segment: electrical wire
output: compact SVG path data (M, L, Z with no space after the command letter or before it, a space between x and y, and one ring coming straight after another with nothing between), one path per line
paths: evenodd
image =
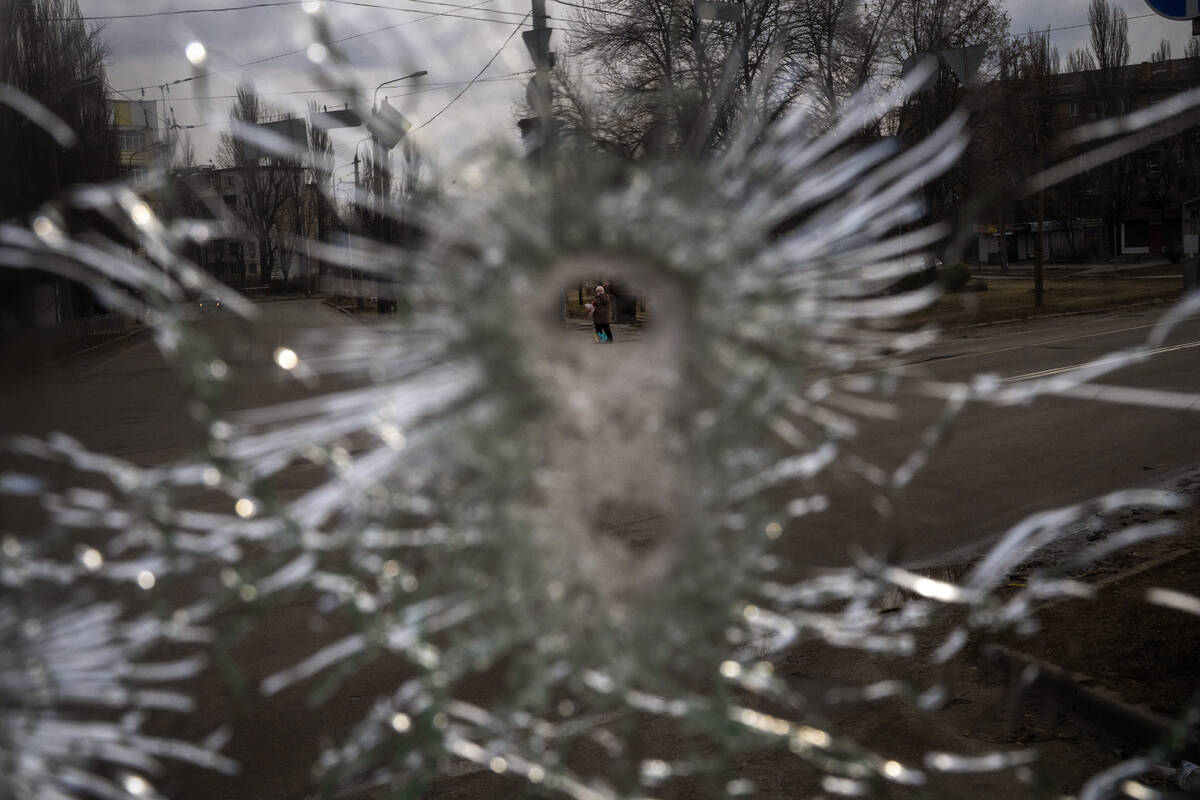
M588 11L623 17L631 19L645 19L636 15L609 9L586 6L566 0L552 0L555 2L567 6Z
M566 6L591 12L634 19L644 19L636 15L623 12L612 9L585 5L567 0L553 0L553 2ZM1024 33L1010 34L1006 35L1005 39L1014 39L1039 34L1090 27L1090 23L1077 24L1055 27L1050 27ZM1159 16L1158 14L1152 12L1138 15L1127 15L1126 20L1134 20Z
M401 8L380 3L363 0L327 0L328 2L347 6L399 11L411 11L412 9ZM406 0L406 2L419 3L462 10L469 10L473 7L435 0ZM486 13L499 14L516 17L521 17L523 12L498 9L479 9Z
M185 83L229 71L259 64L307 52L307 48L300 48L251 61L212 70L196 75L167 82L161 85L169 86ZM443 15L442 13L432 12L423 17L370 30L331 41L330 44L337 44L391 30ZM158 88L155 86L141 86L126 91L137 91L149 88ZM494 0L480 0L472 5L476 7Z
M397 97L404 97L428 93L451 87L461 86L470 82L469 80L429 82L421 84L419 88L403 92L392 96ZM255 92L259 96L264 97L315 94L333 94L334 90L326 88L319 89L293 90L270 92ZM533 73L533 68L504 75L478 79L478 83L515 80ZM225 95L204 95L200 96L174 97L172 101L206 101L232 99L237 98L235 93ZM371 92L371 87L344 87L359 91Z
M70 18L85 21L112 21L226 12L295 6L303 4L304 0L265 0L258 2L207 8L191 8L160 11L74 17ZM332 4L397 11L420 12L420 9L405 8L364 0L324 0ZM436 0L406 0L408 2L468 11L474 7ZM521 12L496 9L481 9L486 13L499 14L509 16L520 16ZM48 18L48 21L64 21L68 18Z
M497 50L468 84L434 115L415 128L414 132L427 126L439 117L459 100L480 78L512 40L520 28L515 28ZM530 13L526 13L525 18L527 19Z
M485 0L469 5L462 5L434 0L408 0L412 2L464 10L475 10L494 14L521 15L521 21L512 21L459 15L448 12L422 12L417 9L404 8L360 0L326 0L332 4L372 8L413 13L426 13L422 17L335 39L330 44L337 44L412 24L440 16L511 25L515 27L505 44L512 38L528 17L530 13L512 12L496 9L481 9L478 7L494 0ZM131 14L83 17L78 19L94 21L217 12L297 5L304 0L270 0L262 2L205 9L189 9ZM120 91L105 83L111 91L135 102L126 92L168 87L208 77L212 75L256 65L306 52L306 48L285 52L155 85L148 85ZM1088 27L1090 22L1006 35L1005 40L1024 38L1033 35ZM579 9L636 19L633 15L611 9L594 8L566 0L553 0L559 4ZM480 79L477 75L446 107L451 105L476 82L492 81L499 78ZM165 125L182 128L199 127L210 124L180 126L152 112ZM229 99L231 96L176 98L181 101L207 99ZM270 94L298 94L319 93L320 90L304 90L293 92L282 92ZM1157 16L1154 12L1126 17L1129 19L1140 19ZM444 109L423 124L430 124ZM440 88L459 82L445 82ZM424 90L416 90L410 93L419 93Z
M181 84L229 71L257 65L282 58L305 53L308 48L301 48L250 61L216 69L159 84L134 87L125 91L140 91L150 88L156 88ZM459 16L448 12L429 12L425 16L351 35L332 40L329 44L336 44L392 30L436 17L450 17L459 18ZM524 21L512 22L505 20L486 20L481 18L461 17L478 21L485 21L514 26L514 31L524 24ZM495 0L480 0L470 6L457 6L464 9L473 9ZM527 12L522 19L529 17ZM347 3L351 0L342 0Z
M1057 27L1050 27L1028 31L1025 33L1009 34L1004 38L1008 39L1014 39L1060 31L1090 27L1091 22ZM1159 16L1158 14L1152 12L1145 14L1126 16L1127 21Z
M242 5L207 8L183 9L178 10L111 15L96 15L77 18L84 21L113 21L193 14L215 13L292 6L303 2L303 0L276 0L272 2L261 2ZM442 7L463 11L477 11L481 13L521 17L523 12L478 8L482 3L471 5L463 5L435 0L406 0L409 2ZM402 7L363 0L324 0L326 2L347 6L408 13L428 13L426 9ZM511 20L465 15L447 11L433 13L423 19L438 16L507 25L517 25L522 24ZM67 18L49 18L49 21L62 21ZM557 22L570 22L560 18Z
M155 119L162 123L165 128L174 129L190 129L197 126L191 125L181 125L169 119L162 116L155 110L149 111ZM130 102L137 103L144 109L146 108L142 99L130 97L125 91L115 89L105 78L103 81L104 86L111 92L124 98ZM151 104L158 102L151 100Z

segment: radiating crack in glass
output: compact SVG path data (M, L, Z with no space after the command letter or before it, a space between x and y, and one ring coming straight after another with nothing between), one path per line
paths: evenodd
M319 391L300 400L228 413L219 401L230 371L183 313L189 293L218 287L181 253L196 226L161 219L126 186L76 187L31 219L0 224L5 265L49 270L86 284L115 309L153 321L158 347L179 366L209 437L206 455L145 469L62 436L11 438L7 452L24 460L67 467L81 484L67 488L17 470L0 475L0 494L38 507L47 530L5 531L0 569L0 786L7 797L150 796L161 758L233 772L220 732L199 745L140 733L145 715L193 708L182 686L201 671L216 614L284 598L311 603L314 615L342 611L356 630L314 646L308 657L262 679L257 690L271 699L302 683L318 702L378 655L397 678L342 741L323 750L313 776L336 787L424 788L444 775L482 769L580 800L685 792L692 780L737 797L755 792L754 781L729 772L741 752L770 752L809 766L830 795L902 795L938 774L1018 770L1038 757L1028 748L971 755L929 751L921 763L902 763L837 730L838 706L900 699L926 714L947 702L943 686L893 679L808 693L775 675L775 660L807 645L946 663L982 632L1036 630L1039 603L1093 593L1072 575L1096 559L1175 529L1169 521L1134 525L1031 576L1018 591L996 591L1014 570L1084 520L1111 520L1124 508L1178 509L1177 494L1135 489L1032 515L1011 528L961 580L939 580L859 552L850 566L801 578L783 568L774 545L797 520L833 512L827 482L857 480L880 509L896 501L968 405L1022 405L1050 395L1196 411L1200 395L1098 384L1112 370L1162 353L1168 331L1200 308L1196 294L1168 313L1143 346L1066 371L1010 382L984 375L964 384L930 382L904 363L935 331L895 334L880 323L928 305L936 291L883 294L917 266L912 254L949 234L940 223L895 236L925 216L915 194L959 158L968 134L961 114L907 152L882 143L858 150L851 137L924 79L918 74L879 104L857 99L829 132L808 134L803 113L736 142L708 164L617 170L584 161L567 177L501 156L465 196L422 209L427 246L410 251L371 241L370 273L403 282L411 311L398 325L307 331L274 349L273 366ZM582 347L563 336L556 309L564 286L598 276L636 283L655 302L653 325L613 372L609 349ZM856 443L864 423L899 419L903 390L943 401L942 411L896 468L874 463ZM142 258L96 232L66 236L65 211L95 210L143 248ZM636 548L606 532L612 507L626 506L657 522L653 537ZM1139 757L1096 776L1081 796L1099 797L1152 764ZM319 75L362 104L328 40ZM271 481L308 466L323 475L316 486L285 496ZM956 619L952 633L926 657L917 647L935 620ZM1198 614L1196 597L1155 589L1150 601ZM220 498L224 511L190 507L195 491ZM255 307L224 288L232 311L253 320ZM170 645L189 655L162 662L147 656ZM511 319L533 307L540 317L518 331ZM331 262L347 254L315 241Z

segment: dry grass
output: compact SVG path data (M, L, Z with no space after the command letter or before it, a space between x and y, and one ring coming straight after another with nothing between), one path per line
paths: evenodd
M1070 312L1103 311L1133 304L1156 301L1170 302L1182 295L1182 280L1178 278L1083 278L1046 280L1043 306L1034 306L1033 278L998 278L988 277L988 291L943 294L933 306L897 320L897 327L908 328L934 323L947 327L958 327L973 324L1021 319Z

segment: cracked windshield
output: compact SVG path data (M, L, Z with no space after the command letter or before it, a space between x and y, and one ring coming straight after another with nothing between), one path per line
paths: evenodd
M19 800L241 800L811 798L1178 798L1200 791L1200 29L1196 0L169 0L0 0L0 798Z

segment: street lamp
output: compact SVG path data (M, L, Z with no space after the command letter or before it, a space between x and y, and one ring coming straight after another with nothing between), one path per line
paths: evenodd
M132 160L138 155L145 152L149 152L166 148L167 144L159 139L141 148L130 153L127 159L126 169L126 173L132 172Z
M131 152L128 158L126 167L127 171L132 168L132 161L134 157L144 152L148 152L164 148L168 145L161 140L157 140L137 150Z
M374 90L372 106L372 110L376 110L377 104L378 91L386 85L413 78L423 77L429 73L425 70L420 70L410 74L385 81L378 85Z
M412 78L418 78L428 74L427 70L420 70L406 75L381 82L374 90L371 109L373 118L368 125L372 147L373 159L371 180L374 203L375 218L379 227L379 235L381 240L386 243L391 241L391 226L389 216L384 210L385 198L390 192L390 166L388 162L390 158L390 149L406 131L407 127L401 127L398 137L394 135L396 122L404 120L399 114L393 114L398 120L381 120L381 110L378 103L378 91L385 86ZM380 140L382 136L386 136L390 143L386 144ZM360 307L363 303L363 298L360 292L358 299ZM378 310L382 313L384 309L381 304ZM357 144L355 157L357 162Z

